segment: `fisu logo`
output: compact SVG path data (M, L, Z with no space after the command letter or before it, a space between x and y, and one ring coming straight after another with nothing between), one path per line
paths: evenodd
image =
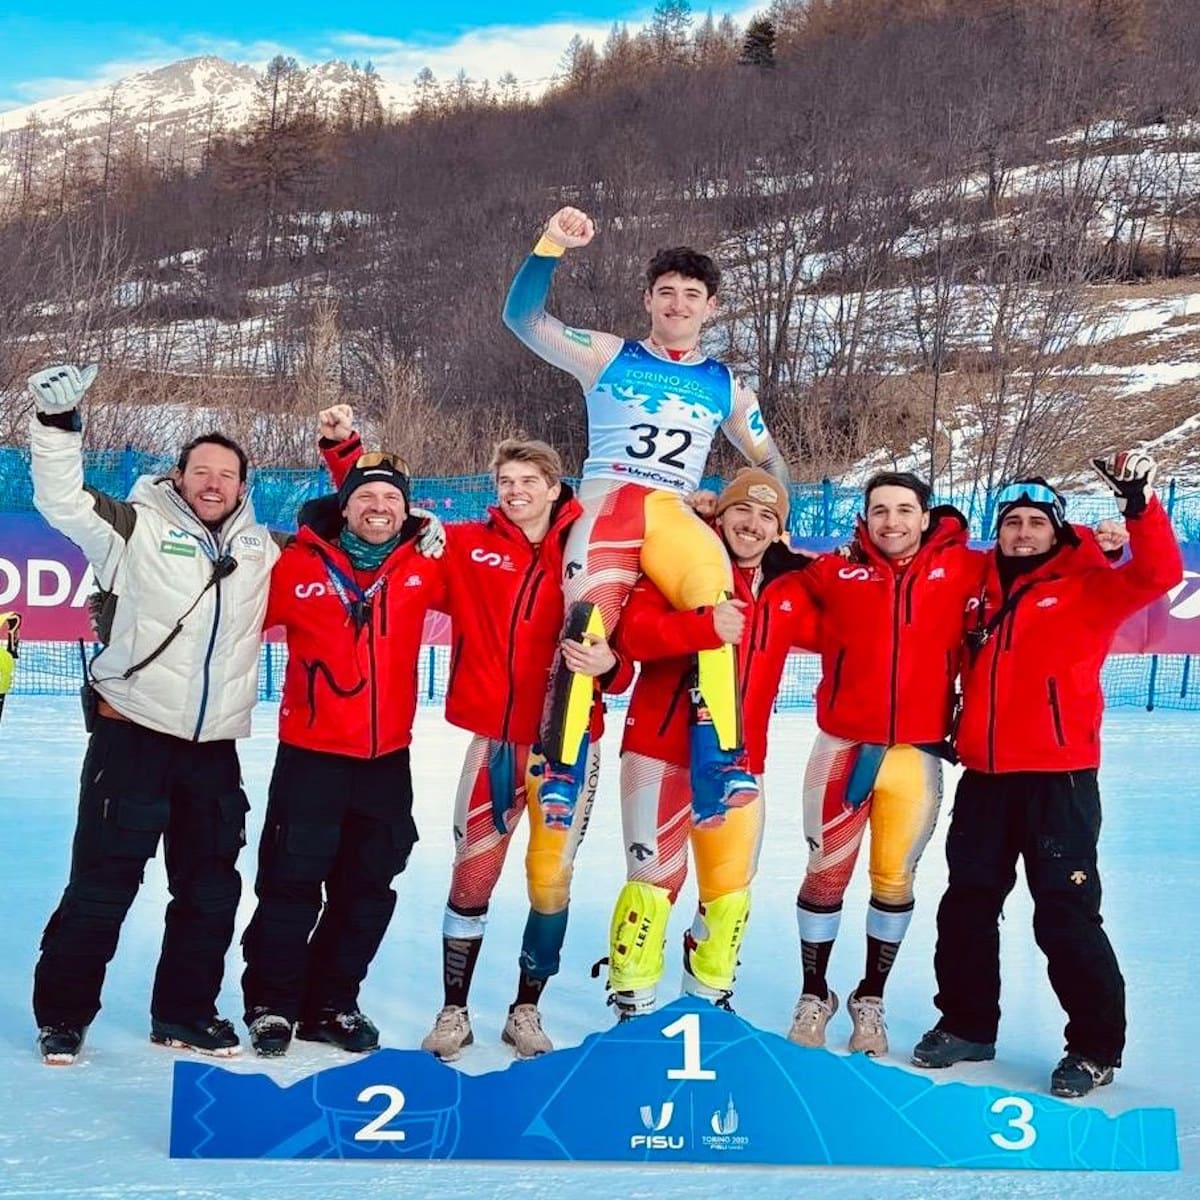
M668 1101L662 1105L659 1117L655 1119L652 1106L643 1104L640 1108L640 1115L644 1128L651 1131L658 1132L666 1128L672 1120L674 1107L673 1102Z
M684 1146L684 1138L680 1135L671 1135L660 1132L669 1126L674 1114L674 1103L669 1101L662 1104L659 1114L656 1118L652 1105L641 1105L640 1115L643 1126L649 1133L632 1135L629 1140L630 1149L659 1150L681 1150Z

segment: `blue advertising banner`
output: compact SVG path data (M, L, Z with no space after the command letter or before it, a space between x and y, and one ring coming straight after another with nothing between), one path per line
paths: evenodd
M282 1087L265 1074L247 1074L191 1061L175 1064L170 1155L185 1158L526 1160L761 1164L1130 1171L1177 1171L1179 1163L1174 1110L1142 1108L1111 1117L1100 1109L1033 1094L948 1082L865 1058L800 1048L723 1010L685 997L654 1013L589 1036L582 1044L481 1076L465 1075L423 1052L386 1049Z

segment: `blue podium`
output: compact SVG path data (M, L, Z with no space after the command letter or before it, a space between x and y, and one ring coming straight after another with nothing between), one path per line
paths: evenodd
M798 1047L731 1014L685 997L650 1015L591 1035L580 1045L479 1077L466 1075L420 1051L382 1050L282 1087L264 1074L244 1074L196 1062L176 1063L171 1118L171 1156L184 1158L556 1160L1023 1169L1171 1171L1179 1166L1174 1110L1140 1109L1113 1116L1093 1107L990 1087L944 1082L866 1058Z

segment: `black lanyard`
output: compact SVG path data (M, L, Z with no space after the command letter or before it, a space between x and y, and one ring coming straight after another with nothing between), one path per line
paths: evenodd
M973 663L1007 615L1013 611L1019 601L1038 581L1034 580L1025 583L1009 592L994 615L985 623L983 619L986 599L986 586L979 596L977 623L975 628L967 632L966 639L969 654Z

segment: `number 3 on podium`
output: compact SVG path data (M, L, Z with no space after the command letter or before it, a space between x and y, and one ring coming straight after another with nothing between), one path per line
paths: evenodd
M996 1099L990 1107L989 1112L999 1115L1007 1110L1016 1109L1016 1115L1007 1121L1007 1125L1019 1133L1014 1139L997 1132L990 1133L990 1140L1000 1149L1010 1151L1020 1151L1029 1149L1037 1140L1037 1133L1031 1121L1034 1111L1033 1107L1028 1100L1015 1096L1007 1096Z

